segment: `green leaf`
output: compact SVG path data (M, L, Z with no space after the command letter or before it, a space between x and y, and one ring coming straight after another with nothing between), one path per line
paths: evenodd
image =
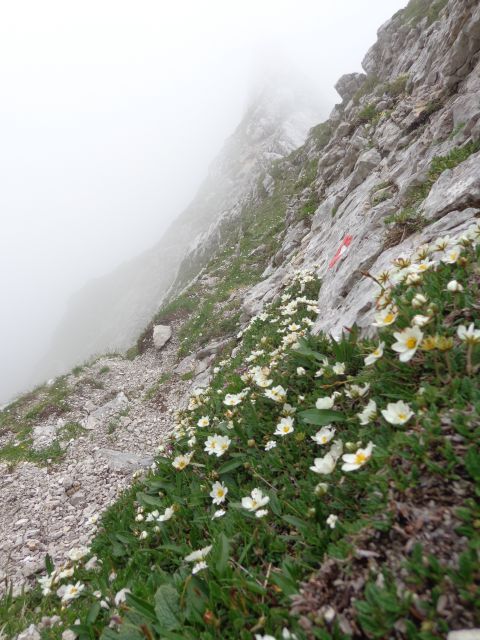
M297 415L305 422L311 424L319 426L324 426L332 422L345 421L345 416L341 412L330 410L309 409L301 412Z
M468 451L464 459L464 463L467 470L469 474L476 482L480 481L480 455L478 451L472 446Z
M218 558L215 565L217 572L222 578L227 568L230 555L230 544L228 539L222 531L219 539L218 554Z
M158 497L149 495L143 492L137 492L137 498L139 502L146 506L163 507L163 500Z
M295 516L287 515L283 515L282 519L293 526L298 529L301 533L306 534L309 528L309 524L307 522L300 519Z
M90 608L87 615L86 620L87 624L93 624L96 620L100 611L101 607L99 602L95 602Z
M298 590L297 584L284 575L279 573L273 573L270 577L270 581L277 585L287 597L296 594Z
M241 459L233 459L228 461L221 466L218 470L219 475L228 473L241 466L244 464L244 458L243 455Z
M45 559L45 564L46 570L48 575L51 575L54 570L54 564L50 555L48 554L46 554Z
M152 622L156 622L157 618L156 618L154 609L151 604L144 600L130 593L126 593L126 601L127 605L139 613L143 616L148 620Z
M180 612L179 595L176 589L169 585L165 584L160 586L156 592L154 599L155 605L154 607L156 616L158 621L162 627L167 630L172 630L177 628L180 626L180 622L179 618Z

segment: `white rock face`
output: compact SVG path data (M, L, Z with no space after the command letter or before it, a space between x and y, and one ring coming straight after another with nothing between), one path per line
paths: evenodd
M163 348L167 342L171 339L172 333L171 327L167 325L156 325L153 329L153 341L155 348L159 350Z
M480 629L469 629L453 631L449 632L447 636L447 640L480 640Z

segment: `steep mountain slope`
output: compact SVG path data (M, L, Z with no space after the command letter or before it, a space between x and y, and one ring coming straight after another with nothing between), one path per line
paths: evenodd
M158 308L167 289L172 283L181 260L193 247L201 245L203 236L222 219L238 212L262 171L267 172L275 159L283 158L303 142L309 129L317 121L319 110L317 99L303 87L291 83L286 87L266 85L252 97L250 105L243 119L210 168L208 175L191 204L174 222L159 242L143 254L119 267L109 275L90 282L72 298L68 309L48 352L35 372L35 381L60 373L94 355L108 351L124 350L131 346Z
M314 127L302 146L254 176L239 201L207 229L183 261L165 302L138 340L138 357L117 366L131 378L126 388L133 424L163 444L155 465L104 516L91 548L73 552L67 560L47 529L43 535L57 565L30 594L0 601L0 618L11 636L32 624L19 638L110 639L231 640L394 638L409 640L461 639L479 625L478 550L480 315L479 311L480 117L480 7L475 0L413 0L380 29L377 42L363 60L366 73L343 76L336 85L342 100L327 121ZM46 465L51 480L60 483L76 452L108 437L108 418L101 417L109 393L121 388L113 375L104 393L72 390L73 373L68 380L69 401L56 386L1 414L8 450L33 456L30 429L45 430L55 412L91 425L91 415L98 420L85 445L73 439L63 459ZM8 558L25 559L28 523L13 520L16 506L9 505L2 550L11 576L18 572ZM151 426L156 404L167 429L165 408L177 406L175 437L167 440ZM153 327L160 322L173 326L175 345L158 352L152 346ZM174 372L170 388L143 388L149 369ZM26 463L7 470L14 487L27 471ZM101 375L94 364L78 375L87 379ZM80 528L85 526L85 514L67 511ZM121 430L118 447L130 447L128 434ZM190 398L181 385L193 381ZM39 488L35 501L49 500ZM84 545L93 533L82 531ZM96 406L85 406L90 395Z

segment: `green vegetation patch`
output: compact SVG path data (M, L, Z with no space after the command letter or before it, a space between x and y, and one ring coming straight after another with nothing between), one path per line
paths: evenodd
M447 4L449 0L411 0L406 7L395 14L394 18L400 18L403 24L409 24L415 26L426 17L427 19L427 26L429 26L439 19L440 12Z
M83 640L99 638L106 640L246 640L270 638L345 640L352 637L434 640L454 629L475 628L480 624L479 522L480 460L480 319L478 314L480 249L478 224L454 242L440 237L410 257L398 258L387 272L373 276L379 285L374 325L378 332L374 340L362 339L354 326L337 340L307 331L315 316L319 283L314 273L300 272L279 300L251 322L235 355L220 365L209 388L195 391L186 408L178 413L176 436L157 460L157 467L107 512L91 549L83 559L71 563L74 575L60 580L52 566L39 587L19 598L7 597L0 605L0 618L7 634L14 634L45 615L60 614L62 625L42 632L43 638L58 638L68 626ZM96 568L86 569L85 560L96 555Z

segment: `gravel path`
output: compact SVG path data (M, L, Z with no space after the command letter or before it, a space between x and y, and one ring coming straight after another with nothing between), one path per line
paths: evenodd
M103 357L77 375L70 374L66 380L73 391L68 398L70 409L62 418L38 423L33 431L39 447L49 444L55 436L55 430L65 422L76 422L88 427L61 444L65 449L63 460L41 467L29 462L22 462L13 467L0 463L0 594L7 584L12 584L16 593L22 586L33 584L36 575L44 569L44 557L48 552L56 563L63 561L71 548L88 544L95 532L95 517L112 503L131 481L132 473L138 468L149 466L156 449L173 426L173 413L183 401L192 383L173 373L178 345L175 337L159 352L152 349L131 361L117 357ZM161 379L173 376L162 383L153 400L146 397L147 391ZM92 381L101 381L103 388L92 387Z

